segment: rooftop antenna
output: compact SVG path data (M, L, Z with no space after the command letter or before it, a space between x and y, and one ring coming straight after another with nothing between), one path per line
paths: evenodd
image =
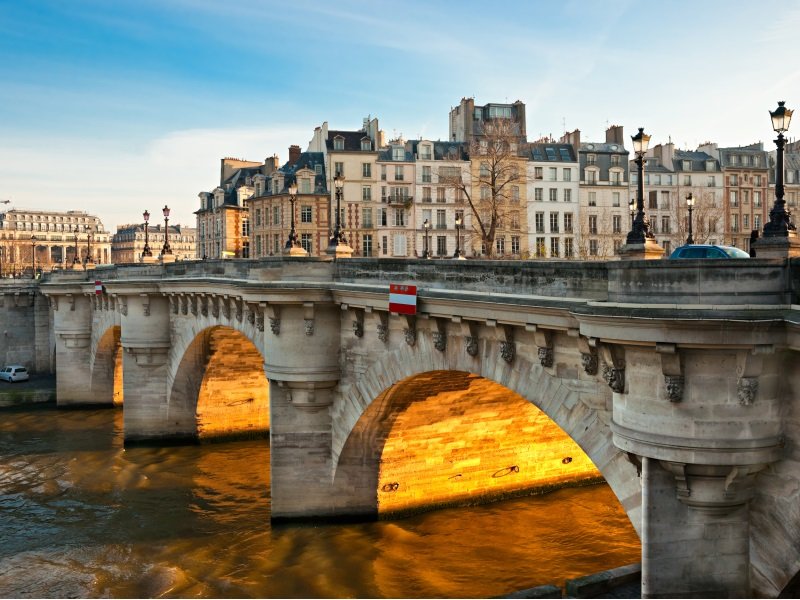
M562 117L562 128L564 136L567 132L566 131L566 122L565 117Z

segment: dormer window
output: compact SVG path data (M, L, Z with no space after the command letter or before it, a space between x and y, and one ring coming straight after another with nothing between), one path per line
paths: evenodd
M431 160L432 156L432 152L430 144L425 144L420 146L420 158L424 160Z
M338 136L334 138L334 150L344 150L344 138L340 136Z
M321 175L322 173L322 164L315 164L314 166L314 170L316 175Z
M709 171L715 171L715 164L713 160L709 160L707 161L706 162L706 170Z
M371 140L367 138L361 140L361 150L364 151L370 151L372 148Z
M300 177L300 183L299 190L301 194L308 194L312 193L312 188L311 181L312 181L310 177Z
M587 165L592 165L596 164L596 155L594 154L587 154Z
M692 170L691 165L691 161L687 160L683 160L682 163L682 169L685 171L690 171Z
M760 166L760 157L758 156L753 156L753 166L758 167Z
M395 160L403 160L405 157L405 152L403 147L393 147L392 150L392 159Z

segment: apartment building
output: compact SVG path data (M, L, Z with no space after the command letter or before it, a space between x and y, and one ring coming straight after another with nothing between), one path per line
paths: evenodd
M423 253L422 221L416 222L416 212L412 209L415 199L417 175L413 152L406 149L406 142L400 138L389 142L387 146L378 153L377 166L380 175L380 204L376 207L377 215L374 232L377 244L377 256L413 257L421 257ZM422 198L416 198L418 203ZM368 238L365 230L364 237Z
M577 150L580 174L579 185L579 215L576 253L578 258L595 259L606 259L615 256L625 241L625 237L630 228L629 191L629 154L624 145L623 127L615 125L607 129L605 142L581 142L579 129L568 133L559 141L570 144Z
M538 141L527 146L527 200L528 244L533 258L576 258L577 225L579 221L579 165L574 147L570 144L547 141Z
M456 248L464 256L471 256L473 243L472 216L460 185L469 174L471 166L466 154L466 144L458 142L446 142L427 140L414 140L406 143L406 149L416 163L416 176L412 207L411 222L414 233L415 254L421 256L427 249L433 257L445 258L456 256ZM427 221L430 227L426 232L423 224ZM456 228L457 219L461 225Z
M526 132L526 108L524 103L518 100L511 104L505 103L491 103L481 106L476 106L473 98L462 98L458 106L451 109L449 117L449 141L456 142L471 142L482 137L487 123L499 120L506 120L513 124L513 133L518 144L522 144L527 141Z
M111 260L113 264L140 263L146 242L149 247L153 256L159 255L165 243L164 228L161 224L154 225L149 223L146 234L144 223L136 224L117 225L117 232L111 236ZM171 225L168 229L168 236L171 253L179 261L196 259L198 246L197 241L196 228L192 228L181 225Z
M253 177L261 173L265 166L260 163L227 157L221 160L220 185L210 192L203 191L198 194L200 201L200 209L196 212L198 253L201 258L248 258L250 254L249 227L249 217L244 201L254 194ZM269 158L265 163L271 162Z
M692 212L692 230L695 243L721 243L723 238L724 217L723 204L723 182L718 160L706 152L676 149L672 142L651 147L645 156L644 179L645 212L657 241L667 255L675 248L685 243L688 236L689 213L686 199L690 193L695 203ZM638 178L637 168L634 161L630 161L630 201L635 201Z
M330 193L328 189L324 154L320 152L301 152L299 145L292 145L289 149L289 159L281 168L274 168L277 164L277 157L260 173L254 176L254 194L243 202L250 218L250 256L254 258L281 255L287 244L291 228L292 208L290 186L296 185L294 209L295 233L300 244L310 256L324 255L328 246L331 227L330 218L332 214Z
M699 148L718 158L723 177L724 191L723 205L725 224L725 242L749 252L752 230L762 231L764 224L768 217L771 204L768 200L770 170L768 153L763 149L763 143L758 142L747 146L719 148L712 144Z
M84 211L72 210L60 212L35 209L14 208L0 213L0 273L17 273L32 267L34 260L37 268L70 267L74 264L87 264L109 264L111 260L111 237L98 217Z

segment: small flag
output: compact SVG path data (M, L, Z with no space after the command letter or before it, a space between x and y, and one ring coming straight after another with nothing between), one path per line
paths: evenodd
M95 294L98 295L102 294L103 290L103 288L100 280L95 280Z
M395 313L409 315L416 315L417 287L413 285L390 284L389 305L389 311Z

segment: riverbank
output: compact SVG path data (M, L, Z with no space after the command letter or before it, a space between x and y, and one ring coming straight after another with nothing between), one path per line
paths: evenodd
M50 402L55 403L56 399L56 379L55 375L47 374L42 375L31 375L30 381L11 383L0 380L0 408L29 404Z
M546 585L519 591L502 597L509 599L578 598L626 599L641 598L641 565L637 563L565 581L564 589L555 585Z

